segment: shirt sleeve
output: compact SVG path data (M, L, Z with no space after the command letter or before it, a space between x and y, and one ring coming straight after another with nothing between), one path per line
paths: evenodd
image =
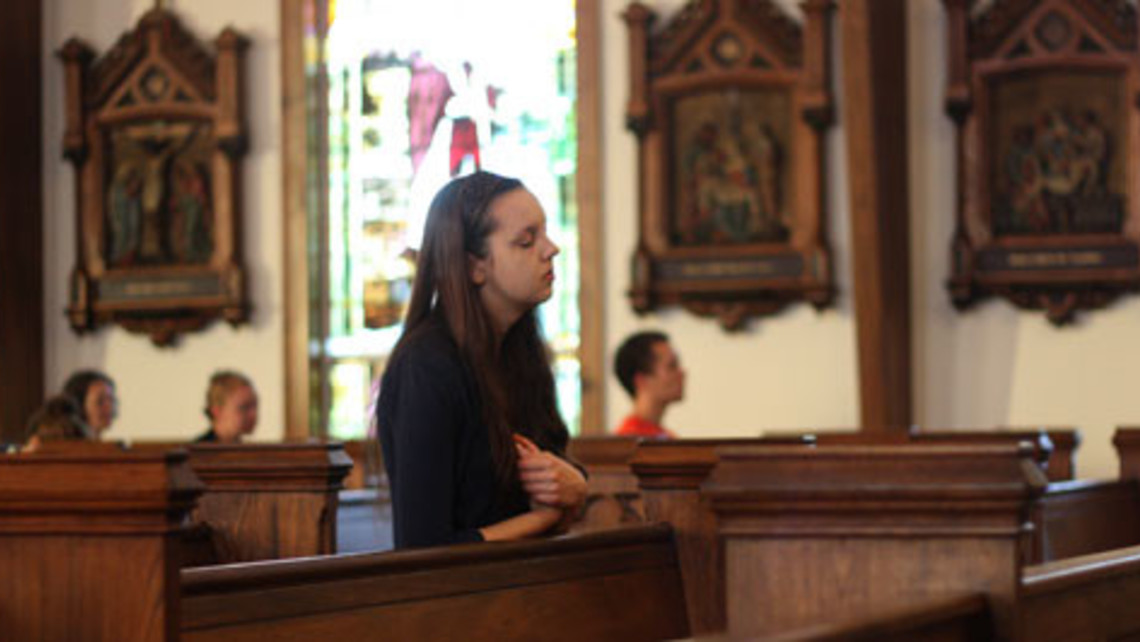
M454 367L444 360L406 359L385 378L382 390L380 429L388 461L390 489L392 495L394 540L397 548L421 547L483 541L478 528L457 529L455 510L456 495L455 491L459 435L463 427L463 408L459 395L462 384Z

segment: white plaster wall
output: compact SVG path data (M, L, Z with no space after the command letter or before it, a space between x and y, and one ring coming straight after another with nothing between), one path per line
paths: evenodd
M603 205L605 269L605 342L608 373L615 349L630 332L655 328L669 334L688 373L686 400L670 408L664 422L683 437L748 436L770 428L835 428L855 426L859 420L856 351L850 275L850 254L842 122L835 124L827 143L828 172L835 176L827 194L831 244L839 291L836 306L818 313L808 305L798 305L750 325L746 331L727 335L715 320L698 318L677 308L639 317L632 311L626 293L630 285L629 261L637 242L636 139L625 127L625 103L629 95L627 30L620 16L627 4L624 0L602 0L604 199ZM629 411L630 401L613 376L606 378L606 420L611 428ZM668 16L683 3L673 0L654 0L646 3L661 16ZM836 65L836 87L842 78L841 64Z
M925 425L952 428L997 426L1070 425L1080 429L1084 440L1078 452L1077 472L1080 477L1111 477L1117 475L1117 462L1110 440L1117 424L1140 424L1140 404L1134 387L1140 364L1140 298L1127 297L1106 310L1080 314L1077 324L1061 328L1052 327L1039 312L1021 312L1004 300L989 300L962 314L952 308L944 285L949 273L949 242L953 229L954 168L953 161L954 127L943 111L946 65L945 15L940 0L910 0L909 6L910 152L914 337L915 359L916 420Z
M184 339L175 349L157 349L146 339L107 327L90 336L75 337L64 318L68 273L74 262L74 171L60 156L63 108L61 67L53 54L68 36L79 35L102 53L153 3L149 0L45 0L44 127L46 386L56 390L73 368L102 367L118 379L122 413L113 435L123 438L178 438L191 436L204 425L200 412L206 378L217 367L239 367L256 379L262 399L258 439L278 439L283 433L283 372L278 1L179 0L168 3L196 34L211 37L230 24L252 38L248 58L248 115L252 145L244 165L245 256L254 304L253 324L235 330L222 323ZM1140 422L1140 411L1131 385L1140 363L1140 300L1132 296L1109 309L1084 316L1075 326L1056 330L1038 314L1017 311L1003 301L990 301L965 314L953 311L944 287L953 214L953 129L942 108L945 66L944 18L939 0L910 0L910 157L916 421L931 427L974 428L1002 425L1074 425L1084 433L1077 473L1085 477L1115 475L1116 461L1109 442L1115 425ZM632 313L626 295L637 221L635 140L623 125L628 90L626 29L620 17L626 0L602 0L604 197L605 341L607 361L625 335L641 328L660 328L671 335L690 375L686 400L669 411L665 422L684 437L751 435L768 428L834 428L854 426L859 418L842 101L828 143L830 237L839 292L836 306L820 314L802 304L751 325L744 333L725 334L715 322L672 309L641 318ZM629 409L628 401L613 377L606 378L606 423L612 427ZM648 4L667 16L680 0L653 0ZM836 56L834 87L839 97L843 62Z
M167 5L198 38L212 41L225 26L233 26L251 40L247 56L247 117L251 145L243 164L244 257L253 305L252 322L237 329L218 322L204 332L184 337L175 348L155 348L146 337L107 327L80 338L71 331L63 312L67 304L68 275L75 263L75 184L73 167L61 157L64 112L62 66L54 54L66 39L76 35L102 54L154 4L152 0L44 0L43 67L44 127L45 379L47 391L58 390L71 371L85 367L99 367L115 377L122 410L110 438L184 439L193 436L207 425L201 412L208 376L217 368L237 368L251 376L260 392L260 423L255 437L260 440L280 439L284 435L282 288L281 122L278 0L170 0Z

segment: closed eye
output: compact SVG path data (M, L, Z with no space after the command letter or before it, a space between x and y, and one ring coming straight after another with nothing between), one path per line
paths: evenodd
M516 244L524 248L529 248L535 245L537 237L537 232L533 229L528 229L516 239Z

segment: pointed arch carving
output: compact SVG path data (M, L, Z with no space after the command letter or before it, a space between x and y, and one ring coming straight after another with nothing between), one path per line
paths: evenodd
M247 146L241 95L241 61L247 40L231 29L223 30L209 50L188 32L171 12L152 9L104 55L96 59L95 51L74 37L58 53L65 67L66 118L63 151L75 168L77 187L77 261L71 275L71 294L67 314L74 330L83 333L112 322L131 332L147 334L156 345L168 345L184 333L200 330L219 317L236 326L247 321L249 310L244 271L240 259L240 159Z
M969 0L943 0L948 13L950 53L946 108L957 129L956 221L948 286L952 302L962 310L987 297L1003 297L1019 308L1041 310L1057 326L1072 321L1080 311L1103 308L1124 293L1140 290L1140 156L1135 142L1140 136L1140 54L1137 47L1138 19L1135 3L1123 0L998 0L978 12Z
M791 303L805 300L820 308L831 304L834 294L831 257L826 238L824 204L824 134L834 118L828 59L831 0L807 0L800 22L771 0L692 0L657 29L655 13L642 3L631 3L624 15L630 38L631 80L626 126L637 136L639 148L639 238L633 261L631 299L635 312L646 313L661 306L678 305L697 315L716 317L727 330L740 329L752 318L773 314Z

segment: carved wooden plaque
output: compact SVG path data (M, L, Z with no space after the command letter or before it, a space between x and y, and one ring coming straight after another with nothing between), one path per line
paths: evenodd
M948 13L950 52L947 111L958 127L957 212L949 287L953 302L961 309L986 296L1002 296L1021 308L1042 309L1056 325L1072 320L1076 311L1102 307L1122 293L1140 288L1140 211L1137 200L1140 165L1136 142L1140 133L1140 57L1137 50L1137 13L1133 3L1122 0L998 0L979 12L966 0L944 0Z
M92 50L73 37L59 53L66 69L66 124L63 154L74 164L77 180L77 262L72 274L68 318L76 332L90 331L106 322L118 323L130 331L148 334L157 345L170 344L180 333L197 330L220 316L236 326L249 316L244 273L240 263L239 160L247 148L241 97L241 58L247 42L230 28L217 37L213 54L184 29L173 14L156 8L143 16L133 31L125 33L111 50L96 60Z
M805 1L802 25L769 0L695 0L657 29L653 12L640 2L630 5L624 15L630 33L631 87L626 120L639 142L639 239L633 263L631 297L634 309L641 312L676 303L699 315L717 317L726 329L739 329L750 317L770 314L797 300L806 300L821 308L831 303L834 293L831 263L824 227L823 136L833 117L828 62L830 0Z

